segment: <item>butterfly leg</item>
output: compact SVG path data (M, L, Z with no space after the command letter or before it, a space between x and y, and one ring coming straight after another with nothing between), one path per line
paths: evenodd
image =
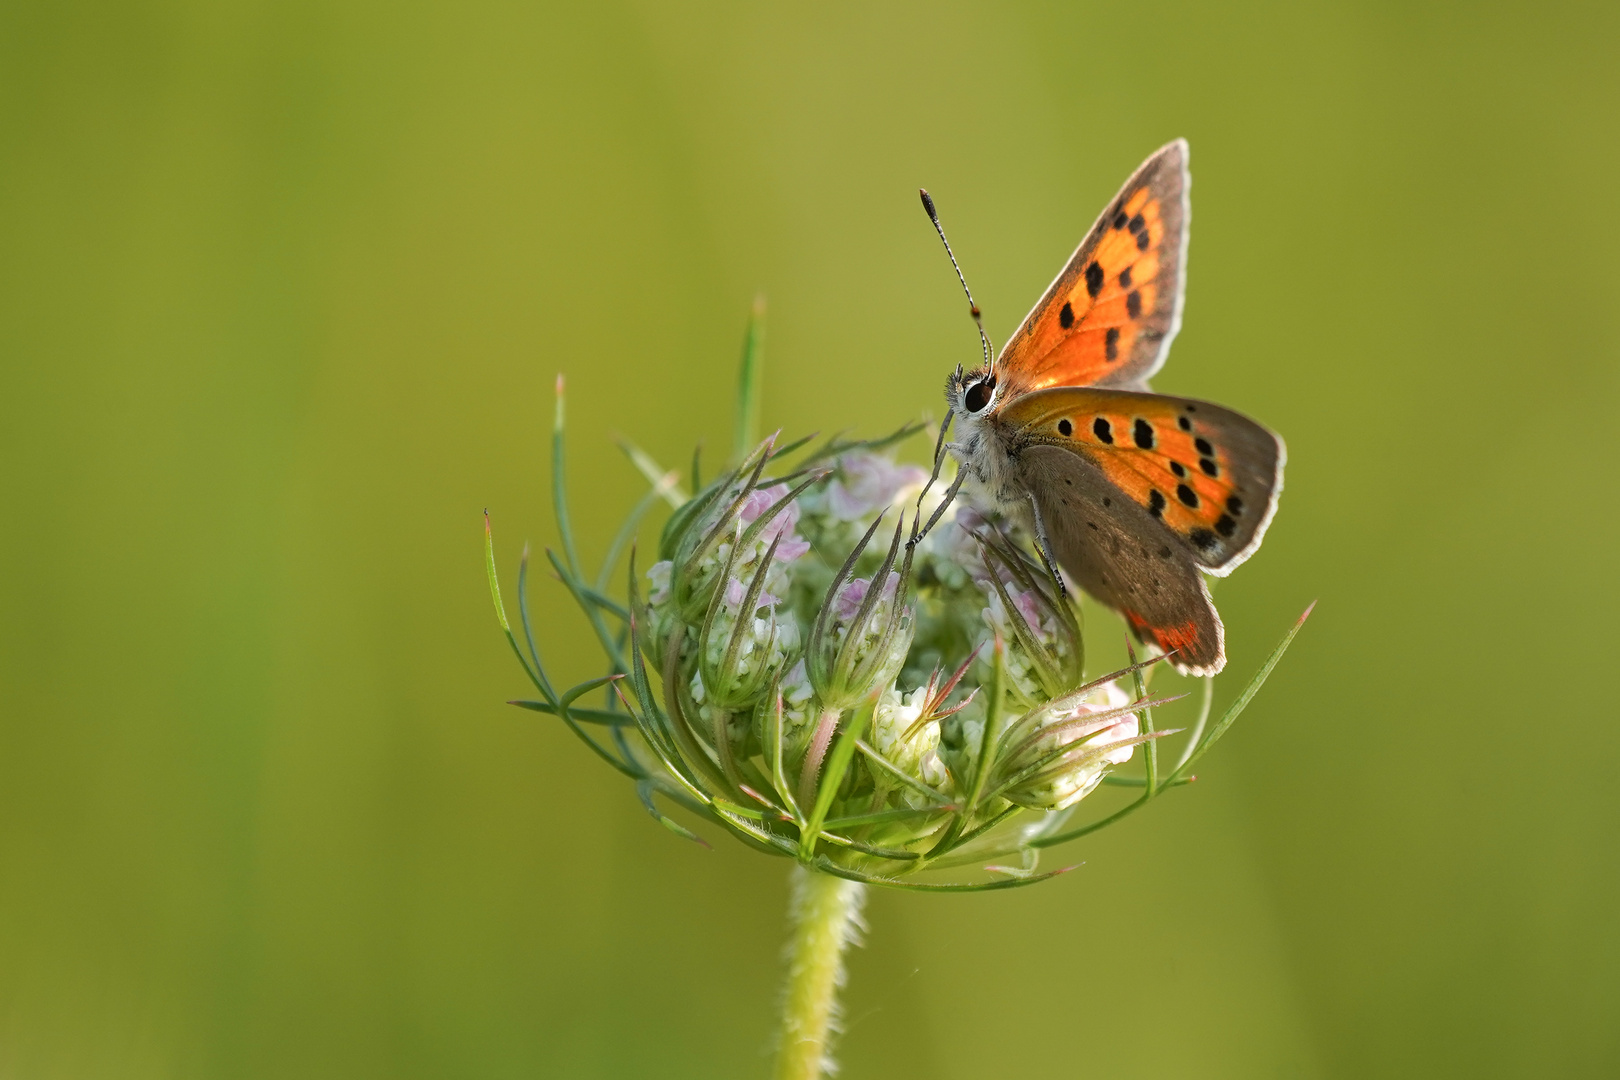
M1031 492L1029 499L1032 512L1037 551L1056 584L1061 595L1067 599L1068 593L1061 573L1053 556L1044 521L1042 517L1040 506Z
M916 521L920 519L921 499L919 497L919 517L914 519L913 534L907 541L908 547L913 547L927 536L956 498L966 478L967 470L964 468L959 470L955 479L947 490L943 499L920 533L916 531Z
M936 443L932 472L927 482L919 494L917 505L917 509L920 516L923 499L937 481L942 468L946 449L946 438L954 417L954 413L948 410L943 420Z

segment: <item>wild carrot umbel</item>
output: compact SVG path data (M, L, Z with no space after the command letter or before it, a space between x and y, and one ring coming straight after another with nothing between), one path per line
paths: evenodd
M923 428L910 424L883 438L860 441L754 438L760 338L757 307L745 349L737 410L739 461L690 493L638 448L624 447L651 487L631 511L595 575L586 576L571 532L564 465L563 382L558 379L553 441L554 506L561 550L545 555L603 650L602 673L565 689L554 683L538 651L526 596L528 555L519 564L516 632L502 601L486 514L486 570L500 625L539 697L511 703L556 718L630 782L648 813L675 834L703 843L689 824L708 823L761 853L789 859L803 869L781 1076L813 1076L824 1066L839 953L850 936L864 883L934 893L1025 887L1064 871L1038 867L1042 850L1096 830L1192 779L1188 770L1230 727L1298 631L1303 615L1227 713L1209 726L1210 690L1174 767L1160 769L1157 744L1177 731L1156 729L1153 710L1180 696L1151 696L1145 678L1159 657L1087 680L1079 610L1015 528L956 503L921 542L909 543L938 502L919 501L927 471L893 461L891 449ZM1088 794L1107 783L1140 789L1137 799L1099 821L1069 829L1068 819ZM661 500L672 507L652 559L639 559L632 541L645 515ZM1114 776L1142 748L1144 777ZM611 595L621 559L628 563L623 594ZM834 889L822 874L854 884Z

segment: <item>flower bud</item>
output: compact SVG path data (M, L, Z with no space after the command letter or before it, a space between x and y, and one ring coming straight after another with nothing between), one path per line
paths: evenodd
M1110 682L1056 700L1031 711L1012 725L1002 744L1004 748L991 776L992 789L1010 802L1032 809L1052 811L1066 808L1090 793L1112 767L1129 762L1136 744L1143 741L1131 698L1116 683Z
M940 733L937 717L929 715L933 705L933 686L925 686L903 696L895 687L884 691L877 704L871 730L873 747L889 762L911 777L932 788L940 789L949 782L949 774L939 753ZM905 787L898 793L908 806L920 807L926 804L925 794Z
M753 707L765 692L799 646L797 628L790 617L779 622L773 609L781 600L765 591L766 581L778 569L775 557L781 543L778 536L755 563L748 582L734 575L739 544L732 544L721 578L728 584L711 592L710 604L699 633L696 678L708 705L733 712Z
M1024 709L1031 709L1078 686L1083 680L1083 645L1074 604L1061 593L1058 581L1016 548L1001 533L991 530L979 534L986 576L978 582L988 601L982 613L989 637L1005 641L1005 687L1012 700Z
M800 514L795 498L822 477L819 473L792 489L781 483L762 488L757 486L773 445L768 440L736 471L721 478L672 516L660 541L661 560L648 569L649 596L639 621L643 647L655 667L663 667L666 646L678 628L687 627L687 649L700 625L707 693L720 692L726 699L751 700L761 695L771 673L746 658L770 653L772 649L759 650L772 620L757 629L753 625L761 608L773 611L792 587L791 565L809 550L809 543L794 532ZM791 642L778 641L774 648L788 654L798 647L796 627Z
M888 553L871 579L851 579L851 572L882 519L875 520L833 580L811 629L806 652L807 670L821 708L829 712L841 712L886 688L903 666L916 628L912 613L905 603L911 562L909 551L898 573L893 568L900 544L901 528L898 523Z

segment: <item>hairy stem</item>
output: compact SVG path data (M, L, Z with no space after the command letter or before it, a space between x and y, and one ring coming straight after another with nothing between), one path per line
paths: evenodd
M857 940L865 885L796 866L793 872L791 917L793 929L788 951L788 971L783 1006L783 1022L776 1080L815 1080L832 1072L829 1042L837 1020L837 992L845 980L842 959L845 948Z

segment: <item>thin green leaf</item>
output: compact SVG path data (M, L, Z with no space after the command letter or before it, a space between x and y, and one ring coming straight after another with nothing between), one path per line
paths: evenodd
M660 811L654 800L654 786L650 781L642 780L637 782L636 789L638 797L650 815L667 829L675 834L698 844L707 849L712 849L710 844L699 835L676 822Z
M1073 830L1030 840L1025 846L1036 848L1055 846L1090 834L1115 823L1145 805L1149 798L1145 794L1118 811L1100 820Z
M1236 701L1232 704L1204 741L1176 771L1175 776L1179 776L1193 765L1220 739L1246 708L1288 648L1315 608L1314 600L1279 643Z
M615 434L614 441L635 467L673 509L679 509L693 497L680 486L678 472L663 469L650 455L625 436ZM668 486L664 486L666 477L675 477Z
M1104 776L1101 783L1106 786L1141 788L1145 786L1144 778L1125 776L1111 773ZM1160 786L1161 791L1172 787L1185 785L1195 781L1194 777L1181 777L1174 779L1166 779Z
M597 709L570 707L570 715L579 722L610 726L635 726L636 720L631 714ZM512 700L507 703L524 709L551 715L557 715L559 711L557 707L544 701L524 700Z
M870 762L874 764L891 777L934 801L934 809L956 809L946 796L906 773L890 762L880 753L863 740L856 740L857 747Z
M823 830L854 828L858 826L907 820L915 818L932 816L942 812L946 812L956 809L950 803L942 806L932 806L920 808L893 809L832 819L823 823Z
M814 859L813 869L845 879L882 887L921 892L940 892L961 893L999 891L1027 886L1077 869L1080 863L1027 878L1004 879L983 883L958 883L916 882L865 874L838 866L825 856Z
M879 847L849 838L827 832L824 826L819 836L836 845L859 851L866 854L892 861L912 861L921 858L919 853L896 849Z
M783 801L793 821L802 827L802 813L792 794L791 787L786 775L783 754L783 700L778 688L774 685L767 698L768 703L765 707L764 741L770 773L769 778L773 789Z
M554 513L568 567L575 579L582 579L567 507L565 456L565 378L560 372L556 377L555 388L552 467Z
M486 549L486 569L493 602L501 628L510 635L511 631L510 624L505 612L499 586L497 570L493 549L492 532L489 511L485 509L484 518Z
M500 592L493 550L492 532L487 508L485 514L486 566L492 597L501 627L514 653L530 680L548 701L555 702L556 695L536 657L536 667L531 668L529 661L518 644L506 614Z
M604 598L614 569L627 546L631 543L642 520L654 504L678 483L678 475L670 471L650 488L635 504L613 539L605 556L594 587L594 593Z
M780 857L790 857L796 854L797 849L794 842L754 825L745 819L717 809L716 811L735 837L756 850Z
M603 651L618 672L627 672L628 666L613 637L602 620L600 610L590 598L576 576L566 567L553 550L547 549L547 556L558 576L586 616L597 636Z
M754 299L746 332L738 379L733 459L739 461L746 457L750 448L756 443L761 395L765 302L764 295L759 295Z
M1207 676L1202 679L1203 691L1199 714L1186 739L1182 753L1175 766L1171 771L1171 776L1178 776L1188 763L1192 754L1201 741L1211 710L1213 699L1213 676Z
M559 699L556 713L568 728L598 756L620 773L633 779L643 779L647 775L634 761L626 762L599 744L572 718L570 707L575 698L600 686L610 680L600 679L574 687Z
M772 461L789 456L809 443L816 437L815 432L773 449L768 459ZM785 478L778 477L776 482L782 482Z
M1024 809L1016 804L1010 805L956 837L949 847L943 849L942 854L962 849ZM957 865L965 861L977 861L989 857L1000 857L977 854L970 854L965 859L950 860L940 865Z
M1144 749L1144 800L1150 800L1158 794L1157 739L1148 742ZM1152 709L1150 705L1140 711L1141 729L1144 734L1151 737L1154 731ZM1147 696L1146 685L1142 670L1139 668L1131 673L1138 700L1144 700ZM1136 661L1135 651L1128 639L1126 643L1128 659L1135 665Z
M525 640L536 671L544 675L544 671L533 632L527 601L527 576L529 564L529 549L526 543L520 556L517 587L520 618ZM549 676L545 681L550 685Z
M898 443L924 430L926 426L919 422L912 422L904 425L889 435L871 439L843 441L837 436L830 438L826 444L814 451L799 463L796 472L802 472L818 462L859 451L874 452Z

